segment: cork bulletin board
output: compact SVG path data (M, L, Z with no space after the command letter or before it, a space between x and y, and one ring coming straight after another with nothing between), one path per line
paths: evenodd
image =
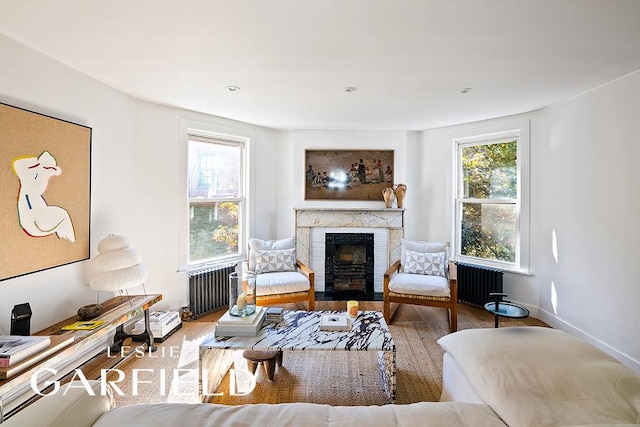
M11 278L83 260L89 259L91 136L92 128L0 103L0 280Z

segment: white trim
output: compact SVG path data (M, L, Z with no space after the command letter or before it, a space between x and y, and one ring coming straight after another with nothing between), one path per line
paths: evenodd
M453 215L451 252L454 259L467 262L499 268L505 271L521 274L530 274L530 171L530 124L529 119L464 129L457 132L453 139L453 183L451 203ZM458 232L458 225L461 220L461 212L459 201L462 195L462 179L459 162L460 148L466 146L483 145L487 143L495 143L506 142L517 138L517 165L518 199L498 199L482 200L483 203L515 203L517 216L516 223L516 260L512 263L463 256L459 254L460 242L461 237ZM472 202L478 199L466 199Z
M242 259L246 257L246 250L251 226L249 221L250 217L249 213L252 206L250 195L251 181L251 148L254 138L253 134L244 129L201 121L197 121L180 118L179 123L179 147L177 159L178 163L179 185L177 194L179 207L178 214L178 271L184 271L203 267L209 265L219 264ZM242 179L243 185L241 197L243 201L239 215L241 223L239 239L239 245L240 255L235 255L219 260L210 260L205 262L189 265L188 260L189 246L189 210L188 187L188 147L189 133L222 141L226 141L243 144L243 152Z
M586 341L615 358L628 367L640 374L640 361L632 358L626 354L619 351L593 336L583 331L577 327L561 319L549 312L538 307L537 318L554 328L559 329L578 337Z

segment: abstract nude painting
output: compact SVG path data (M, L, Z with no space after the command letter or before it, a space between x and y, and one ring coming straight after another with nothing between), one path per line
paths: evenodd
M92 128L0 103L0 208L0 231L2 238L0 245L0 280L6 279L79 261L89 259L91 132Z
M394 183L394 150L305 150L305 199L310 200L318 199L323 200L362 200L383 201L382 193L385 188L392 187Z

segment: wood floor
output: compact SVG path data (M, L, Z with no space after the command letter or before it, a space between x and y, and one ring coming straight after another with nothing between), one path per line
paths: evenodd
M414 305L400 304L391 303L392 318L391 323L400 322L431 322L446 321L448 312L444 309ZM458 313L459 321L486 321L493 322L495 316L483 309L466 304L460 303L458 306ZM316 301L315 310L331 310L346 311L346 301ZM380 301L363 301L359 303L359 310L369 310L382 311L384 304ZM222 309L200 317L195 321L212 322L217 321L226 310ZM522 322L530 326L549 326L541 321L532 317L524 319L517 319L518 323ZM284 305L284 309L293 309L306 310L306 303L293 303ZM500 318L500 326L508 326L514 321L504 318Z

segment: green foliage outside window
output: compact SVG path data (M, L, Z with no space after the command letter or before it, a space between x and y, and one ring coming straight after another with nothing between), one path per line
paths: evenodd
M191 208L191 215L190 262L204 261L239 253L238 241L239 229L238 215L239 211L239 202L219 202L217 203L203 203L193 204Z
M461 255L508 262L515 262L516 252L516 228L517 170L517 141L511 142L463 146L462 151L463 190L461 232Z

